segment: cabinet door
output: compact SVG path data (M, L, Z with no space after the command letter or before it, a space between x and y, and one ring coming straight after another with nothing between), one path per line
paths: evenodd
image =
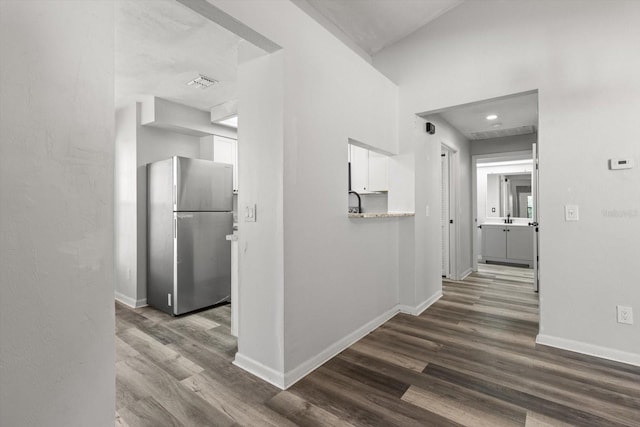
M238 180L237 167L238 163L237 156L237 140L216 135L214 136L213 161L221 163L225 163L233 165L233 190L238 191Z
M389 166L388 157L384 155L371 151L369 151L369 182L368 191L388 191L388 174Z
M499 258L506 258L507 253L506 246L506 226L490 226L482 225L482 257Z
M359 146L350 145L351 155L350 154L351 162L351 182L353 191L360 192L368 191L369 160L369 151L363 148L357 147Z
M534 230L533 227L517 226L519 227L512 226L508 227L507 238L507 258L516 260L527 261L531 264L533 261L533 234Z

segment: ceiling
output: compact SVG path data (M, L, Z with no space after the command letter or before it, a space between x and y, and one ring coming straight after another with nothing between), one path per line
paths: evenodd
M142 100L145 96L152 95L207 111L215 105L237 98L237 52L241 38L175 1L171 0L131 1L116 1L115 52L115 86L116 108L131 102ZM200 74L216 79L218 83L206 89L185 85Z
M174 0L117 0L116 5L115 48L115 92L116 108L134 101L141 101L151 95L207 111L213 107L237 98L237 51L242 39ZM305 1L369 55L373 54L401 39L452 8L460 4L465 0L297 0ZM185 85L201 74L214 79L219 82L208 89Z
M334 25L368 54L372 55L405 37L449 10L461 4L465 0L306 0L307 3Z
M453 107L438 114L467 138L471 140L476 140L535 133L538 125L538 93L529 93ZM487 116L493 114L499 116L494 120L487 120Z

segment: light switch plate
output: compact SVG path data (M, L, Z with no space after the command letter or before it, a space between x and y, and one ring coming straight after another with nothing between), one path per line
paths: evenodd
M579 219L579 209L578 205L565 205L565 221L578 221Z
M257 205L249 205L245 207L245 222L256 222L256 219Z

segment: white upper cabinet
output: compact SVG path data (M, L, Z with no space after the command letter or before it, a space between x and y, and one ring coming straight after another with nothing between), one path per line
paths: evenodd
M349 145L349 160L351 164L351 190L361 193L383 191L388 191L388 176L389 164L387 156L350 144Z
M234 192L238 192L238 174L237 169L238 161L237 152L238 154L237 145L237 140L235 139L214 135L213 154L213 161L221 163L225 163L233 165L233 188Z
M371 151L369 151L368 166L369 164L369 191L388 191L389 160L388 156Z
M363 192L368 191L368 179L369 173L368 154L368 150L354 145L349 145L350 149L351 175L351 190L358 192Z

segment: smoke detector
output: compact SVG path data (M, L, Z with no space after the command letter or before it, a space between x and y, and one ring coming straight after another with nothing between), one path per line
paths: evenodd
M218 82L218 81L212 78L202 75L199 75L198 77L186 83L188 86L192 86L198 88L205 89L213 85Z

